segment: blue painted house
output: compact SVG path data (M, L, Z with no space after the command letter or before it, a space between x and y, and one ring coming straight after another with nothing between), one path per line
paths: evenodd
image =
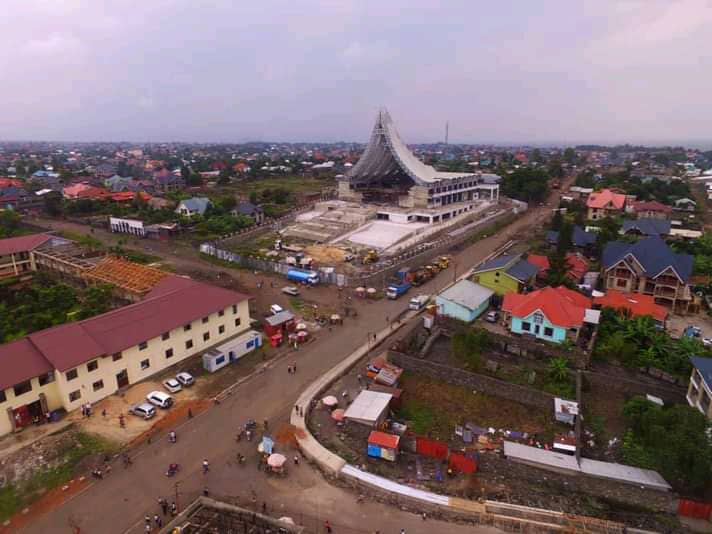
M505 295L502 306L502 310L505 315L505 321L512 333L532 336L536 338L556 343L561 343L568 339L574 342L578 339L579 334L585 322L595 322L599 312L590 311L592 302L590 298L568 288L561 286L556 288L547 287L525 295L513 293Z
M469 280L461 280L437 295L435 300L439 314L466 322L472 322L488 308L493 291Z

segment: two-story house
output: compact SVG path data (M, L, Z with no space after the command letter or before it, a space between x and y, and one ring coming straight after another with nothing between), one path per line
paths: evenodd
M129 385L143 380L192 356L202 353L250 329L248 297L236 292L177 276L167 276L156 284L143 300L82 321L65 324L33 333L23 338L0 346L0 436L32 423L33 419L45 420L48 413L63 409L69 412L86 403L94 403Z
M0 280L29 274L37 270L34 258L31 252L38 247L51 239L51 236L46 234L34 234L30 235L4 239L0 240Z
M617 193L609 189L603 189L603 190L591 193L586 201L586 205L588 209L588 219L593 220L598 220L607 217L619 215L623 212L626 202L626 195L621 193Z
M672 207L671 207L654 200L652 201L646 201L632 202L629 207L629 211L637 215L638 218L655 219L667 220L673 212Z
M640 240L633 244L620 241L609 242L604 249L601 262L605 287L631 293L639 293L653 296L657 304L665 305L674 311L687 312L694 299L689 283L692 273L693 259L691 255L674 253L660 237L652 236Z
M712 419L712 358L692 357L690 358L693 368L688 387L687 398L689 404L702 412L708 419Z
M479 265L473 272L472 280L501 296L511 292L517 293L534 284L539 268L523 259L518 255L509 255L505 254Z

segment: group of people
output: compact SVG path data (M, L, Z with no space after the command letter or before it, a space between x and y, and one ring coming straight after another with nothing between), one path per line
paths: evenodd
M288 366L287 371L288 369L288 374L296 374L297 370L297 364L295 361L293 364Z
M169 503L164 497L158 497L158 504L161 510L162 516L157 513L153 515L153 519L148 512L145 516L145 531L150 532L155 528L160 530L163 526L163 517L167 517L169 513L173 517L177 516L178 510L175 501Z

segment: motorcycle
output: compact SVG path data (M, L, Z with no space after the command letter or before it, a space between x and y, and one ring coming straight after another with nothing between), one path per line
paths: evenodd
M180 468L179 464L175 463L171 463L173 464L170 464L166 473L166 477L171 477L177 474L180 469Z

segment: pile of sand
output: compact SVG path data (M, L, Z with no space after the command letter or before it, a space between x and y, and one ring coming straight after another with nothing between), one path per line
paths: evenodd
M346 252L339 248L326 245L312 245L305 248L305 255L313 258L316 263L323 264L330 264L343 262Z

